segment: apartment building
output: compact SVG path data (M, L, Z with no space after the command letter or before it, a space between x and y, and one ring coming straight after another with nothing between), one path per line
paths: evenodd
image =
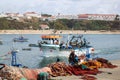
M80 14L79 13L78 18L82 20L82 19L87 20L100 20L111 21L115 20L116 16L116 14Z

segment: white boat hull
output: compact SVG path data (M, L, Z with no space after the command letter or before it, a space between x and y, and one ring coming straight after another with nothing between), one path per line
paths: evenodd
M40 49L41 50L43 54L41 55L49 57L50 56L69 56L69 55L71 51L72 50L73 50L73 49L61 49L59 47L51 46L44 46L40 47ZM75 54L79 56L82 54L93 53L92 51L93 47L87 47L89 48L84 47L82 48L80 48L74 49L75 51Z

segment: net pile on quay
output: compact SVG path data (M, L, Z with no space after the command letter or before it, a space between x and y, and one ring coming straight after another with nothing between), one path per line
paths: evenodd
M2 66L0 69L0 76L2 79L15 80L21 80L19 79L25 78L27 80L37 80L38 76L41 72L45 72L49 74L49 76L57 77L58 76L72 76L70 75L84 76L82 77L83 79L87 78L91 78L94 79L92 80L97 79L92 76L89 75L97 75L97 74L102 72L98 70L100 69L98 68L114 68L118 66L114 65L107 60L102 58L96 58L98 59L87 61L88 62L84 62L79 65L71 65L67 64L64 62L57 62L50 64L46 67L45 67L38 69L21 68L10 66L4 65L6 64L1 64Z

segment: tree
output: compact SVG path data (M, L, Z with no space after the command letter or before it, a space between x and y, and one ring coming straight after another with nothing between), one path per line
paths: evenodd
M115 20L119 20L119 15L116 15Z

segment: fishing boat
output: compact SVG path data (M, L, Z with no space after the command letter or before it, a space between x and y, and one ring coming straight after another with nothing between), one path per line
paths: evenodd
M39 45L37 44L30 44L27 46L32 47L39 47Z
M56 49L54 48L58 49L57 48L59 49L60 47L59 43L60 45L60 40L61 36L59 35L42 35L41 38L43 40L38 41L39 47L44 48L51 48Z
M38 41L38 46L39 44L40 50L44 51L42 52L49 55L53 54L53 55L57 53L66 53L67 50L68 53L68 55L71 50L75 50L75 51L78 55L84 53L90 52L90 53L95 49L93 47L89 45L89 41L88 43L87 41L84 37L83 39L83 35L73 36L69 38L71 39L67 38L69 39L65 42L66 41L61 41L66 39L60 39L63 37L59 35L48 34L50 35L43 35L41 36L41 40Z
M21 36L17 38L14 38L13 41L16 42L27 42L28 40L28 38L23 38L25 37Z
M27 51L31 51L31 48L27 47L29 48L22 48L22 50Z

